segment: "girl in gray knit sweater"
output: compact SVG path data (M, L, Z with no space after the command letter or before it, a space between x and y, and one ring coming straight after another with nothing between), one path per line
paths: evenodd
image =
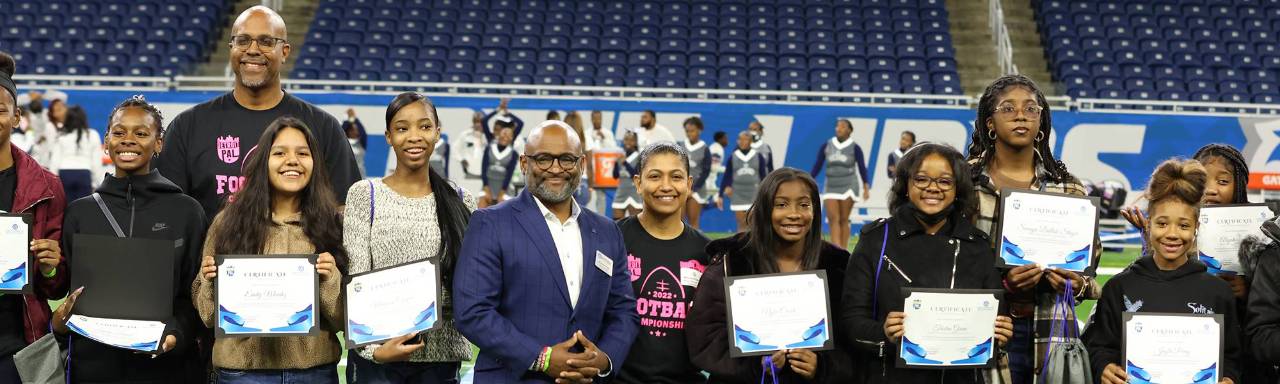
M443 297L440 324L434 329L417 334L402 335L382 343L356 349L349 356L352 369L348 369L349 383L457 383L460 362L471 358L471 345L454 327L450 288L453 269L470 214L476 207L476 199L466 191L455 186L428 165L436 142L440 139L441 129L434 103L418 93L404 93L397 96L386 109L386 137L397 158L395 171L384 178L355 184L349 189L344 220L344 244L351 255L351 274L432 258L441 269Z

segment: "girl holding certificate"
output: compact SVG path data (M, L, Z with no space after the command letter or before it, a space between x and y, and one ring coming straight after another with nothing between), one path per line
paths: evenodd
M977 196L977 212L973 219L978 230L993 235L1000 220L998 209L1001 191L1007 189L1028 189L1046 192L1086 196L1085 189L1060 161L1054 158L1049 142L1057 139L1052 130L1052 118L1048 102L1033 80L1021 75L1006 75L990 84L980 99L976 121L978 126L973 132L967 154ZM1065 270L1046 269L1030 264L1005 271L1003 282L1014 321L1014 336L1008 347L1009 369L1013 384L1031 383L1040 368L1046 354L1053 322L1063 322L1053 311L1055 299L1069 278L1078 303L1084 299L1096 299L1100 293L1092 277ZM1096 266L1101 247L1096 247L1090 265ZM999 236L991 236L991 249L998 249Z
M323 159L315 137L302 121L289 117L280 117L269 125L244 163L245 180L242 187L229 200L226 207L213 220L204 243L201 270L192 284L193 301L205 326L215 328L217 310L214 298L214 279L219 277L214 255L299 254L318 254L314 270L319 274L319 297L316 324L322 331L319 335L279 337L229 337L216 339L213 348L213 363L218 382L231 384L289 380L321 384L337 382L336 364L343 353L335 333L343 329L340 296L342 279L348 264L343 245L337 201L332 193L326 168L314 159Z
M851 257L844 287L839 334L851 344L860 346L866 353L866 383L983 383L982 370L977 368L933 369L901 368L896 366L901 338L906 332L903 308L907 296L902 288L996 289L1001 287L1001 275L995 267L996 257L988 242L988 236L976 228L969 219L976 203L969 169L960 153L945 144L923 143L910 149L898 163L890 198L891 218L879 220L864 227ZM985 337L994 337L1000 346L1013 337L1012 319L998 315Z
M837 339L833 349L817 352L807 349L779 350L767 356L731 358L729 336L733 327L727 320L725 281L731 277L822 270L826 273L830 309L839 308L845 271L849 256L845 250L822 240L819 188L807 172L792 168L782 168L765 177L748 215L750 227L732 237L711 242L707 247L707 253L712 256L712 262L702 277L686 322L689 353L694 364L710 374L709 383L758 382L765 378L775 379L779 383L854 383L854 373L846 343Z
M451 285L452 271L471 212L476 209L476 199L468 192L454 185L428 164L442 129L435 106L429 99L419 93L402 93L391 102L386 111L386 139L397 159L395 171L384 178L357 183L349 189L343 224L344 243L351 257L350 272L354 274L416 261L440 255L443 296L441 324L422 334L421 342L416 340L416 334L402 335L387 342L355 349L348 356L349 364L348 377L359 383L456 383L460 362L470 358L470 344L453 326L451 295L447 290Z
M689 156L685 145L657 141L640 151L639 172L633 179L645 206L638 215L617 221L629 254L626 259L631 272L631 281L638 303L636 310L641 319L640 332L633 344L616 382L641 384L656 383L703 383L705 378L689 358L686 346L686 315L708 260L704 251L709 239L696 229L682 221L681 212L688 204L698 204L690 197L694 188L700 186L691 175Z
M110 346L69 331L67 323L77 299L84 288L80 287L55 311L52 326L59 339L69 344L68 371L70 382L119 383L148 383L195 382L204 378L205 370L196 342L204 333L191 301L190 282L194 279L206 223L202 207L173 183L151 168L151 161L162 148L163 122L160 112L139 95L117 105L108 117L106 152L115 166L114 175L106 178L93 196L81 198L70 204L65 215L63 247L70 252L78 234L119 236L111 224L117 222L124 236L179 241L173 256L174 293L172 317L165 321L165 329L156 356Z
M19 123L20 115L16 99L17 91L12 78L16 64L10 55L0 52L0 212L32 215L33 221L28 227L32 241L22 250L20 244L0 252L8 257L11 267L31 261L37 263L36 274L26 279L32 289L30 293L0 295L0 382L20 382L12 360L15 353L47 334L50 317L49 300L63 298L67 293L69 272L60 251L59 241L61 236L64 210L66 202L63 190L58 178L43 168L30 156L11 141L12 132Z
M1151 204L1146 241L1151 245L1145 255L1123 272L1116 275L1106 283L1094 313L1082 336L1089 353L1095 380L1104 384L1121 384L1129 381L1124 347L1125 323L1122 316L1126 313L1145 312L1208 314L1224 315L1222 342L1223 350L1219 372L1220 382L1231 383L1238 379L1240 332L1235 300L1226 282L1206 273L1206 266L1196 258L1196 231L1199 226L1199 209L1208 176L1204 167L1195 160L1168 160L1161 164L1151 177L1146 196ZM1204 351L1203 356L1210 356L1219 351Z
M839 119L835 128L836 135L828 141L823 143L817 153L817 159L810 173L816 180L825 163L826 173L822 196L827 216L832 242L842 247L847 247L851 231L849 218L855 201L866 201L870 196L867 171L862 148L852 140L853 126L848 119Z

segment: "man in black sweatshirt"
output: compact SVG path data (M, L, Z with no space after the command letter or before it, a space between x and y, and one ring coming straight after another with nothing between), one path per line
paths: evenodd
M355 159L344 132L333 115L283 91L280 80L280 68L291 52L284 20L269 8L256 5L243 12L232 25L232 37L229 63L236 78L232 91L182 112L169 125L165 148L156 163L159 171L203 205L207 219L212 219L230 195L240 189L244 180L241 168L269 123L282 116L291 116L304 121L314 133L336 198L345 203L346 190L361 177Z

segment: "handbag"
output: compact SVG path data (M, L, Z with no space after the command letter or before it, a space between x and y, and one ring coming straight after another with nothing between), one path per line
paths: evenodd
M23 384L61 384L66 383L64 371L64 360L65 356L60 349L59 345L55 338L54 334L50 332L17 352L13 357L13 361Z
M1075 312L1075 301L1069 278L1062 293L1055 299L1054 308L1055 318L1052 323L1048 348L1040 377L1040 383L1067 384L1091 384L1093 379L1088 352L1080 339Z

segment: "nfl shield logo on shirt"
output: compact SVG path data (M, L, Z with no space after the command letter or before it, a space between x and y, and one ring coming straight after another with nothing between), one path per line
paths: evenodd
M219 159L229 164L233 164L239 159L240 153L240 138L228 135L217 138L216 146Z

